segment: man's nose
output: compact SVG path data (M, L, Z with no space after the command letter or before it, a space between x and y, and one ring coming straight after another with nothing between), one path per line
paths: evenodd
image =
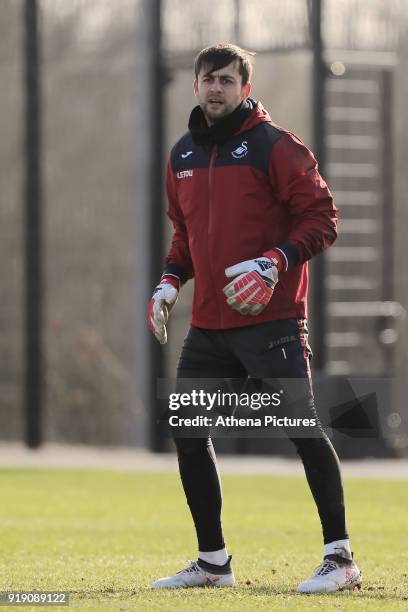
M221 91L222 89L221 81L219 80L220 79L214 78L211 85L211 91L217 92L215 91Z

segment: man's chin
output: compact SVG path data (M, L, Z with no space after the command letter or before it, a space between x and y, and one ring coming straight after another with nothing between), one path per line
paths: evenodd
M225 117L230 114L231 110L224 108L214 112L213 111L209 111L206 109L204 113L206 117L206 119L212 123L215 123L219 121Z

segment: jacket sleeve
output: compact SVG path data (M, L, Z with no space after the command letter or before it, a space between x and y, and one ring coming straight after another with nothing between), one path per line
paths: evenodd
M182 211L179 205L177 196L175 176L171 166L171 161L170 159L167 166L166 181L166 187L168 202L167 214L173 224L174 230L170 247L166 258L163 272L163 276L167 274L178 277L183 285L189 279L194 277L194 270L189 248L187 232Z
M295 265L303 263L328 248L337 239L337 209L334 205L332 195L327 185L319 173L316 159L308 148L294 135L286 132L281 139L273 146L269 167L269 174L275 192L278 198L287 208L292 220L291 230L284 245L278 245L287 256L290 265Z

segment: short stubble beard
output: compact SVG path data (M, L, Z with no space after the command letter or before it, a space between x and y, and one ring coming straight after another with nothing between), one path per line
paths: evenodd
M242 100L241 100L236 107L231 109L227 108L225 109L223 113L214 117L209 114L206 110L207 104L205 104L207 103L200 105L208 125L210 126L218 122L224 118L231 114L242 104Z

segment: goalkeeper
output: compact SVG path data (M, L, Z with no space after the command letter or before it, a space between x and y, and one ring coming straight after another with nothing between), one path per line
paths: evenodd
M251 98L251 53L231 44L219 44L200 51L195 61L194 90L198 103L191 113L187 132L173 147L167 169L168 214L174 226L174 234L161 279L149 305L149 326L160 344L167 341L166 322L183 284L195 278L191 327L183 346L177 373L178 380L197 378L302 378L310 391L303 417L317 417L313 403L307 335L308 260L329 247L336 239L337 216L331 193L319 173L315 157L294 134L274 124L261 103ZM196 529L198 541L198 558L182 571L153 583L154 589L203 586L233 586L235 581L221 526L221 489L213 446L209 438L175 437L183 487ZM353 559L346 524L343 491L338 456L326 435L320 428L319 435L294 437L287 433L303 463L307 480L317 507L323 530L323 560L313 575L297 587L300 593L332 592L361 586L361 575Z

